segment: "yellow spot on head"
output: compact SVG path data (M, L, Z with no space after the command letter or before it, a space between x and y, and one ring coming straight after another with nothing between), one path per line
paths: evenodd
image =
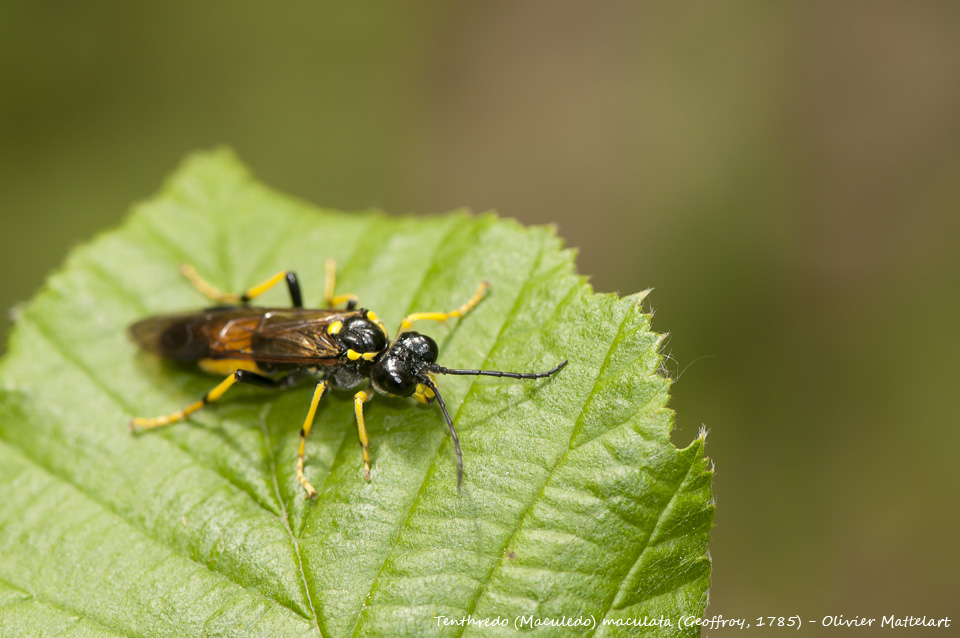
M329 325L327 329L328 334L334 335L338 334L341 330L343 326L343 322L338 320Z

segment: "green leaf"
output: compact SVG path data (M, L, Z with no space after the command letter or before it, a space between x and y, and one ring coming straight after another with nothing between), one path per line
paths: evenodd
M0 375L0 634L120 636L297 636L514 635L515 617L619 619L699 616L705 608L710 566L705 553L714 512L702 436L684 450L670 444L669 381L658 374L660 336L652 333L639 296L598 295L574 272L572 255L549 228L525 228L489 214L412 218L323 210L269 190L251 178L230 153L224 151L192 156L155 198L137 206L126 224L77 249L19 316ZM439 380L462 440L466 476L458 494L453 447L438 408L379 396L366 409L373 462L372 482L365 482L350 393L335 392L321 404L307 450L306 475L320 492L316 502L306 500L295 475L298 434L313 389L308 385L281 393L240 386L184 423L134 436L126 428L130 417L168 413L199 398L218 380L140 353L124 334L128 324L149 315L204 306L205 301L178 273L186 261L220 289L237 292L287 267L299 273L307 305L320 306L326 257L339 261L338 292L354 292L392 328L411 310L446 310L460 305L483 279L492 282L491 294L462 321L418 326L438 339L444 365L538 372L568 358L569 366L552 379L534 381L446 376ZM541 626L537 635L637 635L635 627L602 624L594 630ZM508 628L437 624L439 616L508 619ZM264 305L286 305L285 292L278 287L264 296ZM698 628L668 630L644 629L650 635L698 635Z

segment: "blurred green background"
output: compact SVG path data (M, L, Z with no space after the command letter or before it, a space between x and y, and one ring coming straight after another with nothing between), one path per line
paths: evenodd
M120 221L131 202L149 196L186 153L228 143L267 184L325 206L347 209L378 207L395 214L491 209L527 223L556 223L598 290L628 293L653 286L654 328L672 334L667 346L677 420L674 441L685 446L702 424L710 429L707 451L717 464L713 586L707 616L823 615L957 615L960 481L957 477L960 283L960 4L943 2L681 2L285 3L282 8L228 2L82 3L5 0L0 4L0 205L2 232L0 308L28 299L73 245ZM809 624L806 634L830 632Z

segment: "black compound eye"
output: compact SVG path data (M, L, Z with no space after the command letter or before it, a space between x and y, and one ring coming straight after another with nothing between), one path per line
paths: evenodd
M408 332L401 335L398 340L398 344L407 350L418 360L428 363L435 363L438 355L438 347L435 341L428 336L414 332Z
M411 374L407 363L394 356L385 356L371 369L371 379L374 385L383 391L393 395L405 397L410 396L416 391L418 380Z
M341 343L348 348L362 353L369 352L378 352L384 349L387 344L386 336L379 326L365 318L357 316L346 320L338 336Z

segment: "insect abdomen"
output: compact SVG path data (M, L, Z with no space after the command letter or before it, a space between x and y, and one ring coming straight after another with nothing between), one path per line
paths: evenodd
M202 370L207 373L221 376L231 374L239 370L245 370L259 374L266 374L266 372L252 360L236 359L220 359L204 358L197 361L198 367Z
M198 333L198 326L190 318L174 319L166 317L153 317L138 322L130 327L130 334L142 348L162 357L183 362L191 362L196 361L209 355L209 345L203 335Z

